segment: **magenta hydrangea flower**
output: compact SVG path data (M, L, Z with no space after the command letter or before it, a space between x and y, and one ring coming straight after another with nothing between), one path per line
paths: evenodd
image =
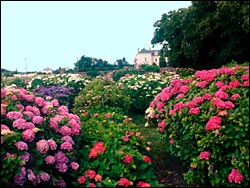
M44 172L40 174L39 175L40 179L44 181L49 181L50 177L50 175L48 173Z
M196 115L200 113L200 108L198 107L194 107L196 108L192 108L189 110L189 114L191 114Z
M67 171L68 169L68 165L67 167L66 163L58 162L60 163L56 163L55 168L58 169L59 172L63 172L63 173Z
M64 163L68 163L69 161L68 157L61 151L58 152L54 155L57 163L61 163L59 162Z
M55 161L55 157L50 155L49 155L45 157L44 160L46 163L47 164L53 164Z
M34 101L37 105L41 107L42 106L44 106L45 102L45 100L41 97L36 97L34 100Z
M9 118L11 120L16 120L22 118L23 114L22 116L22 113L16 111L12 111L7 113L7 118Z
M72 134L71 133L71 129L68 127L64 125L65 126L60 127L59 132L64 136Z
M39 116L35 116L32 118L32 122L35 124L41 125L43 123L44 119L43 117Z
M43 154L47 153L47 152L49 149L49 145L46 140L42 139L44 140L40 140L36 143L37 149L41 154Z
M19 129L26 129L26 120L20 118L20 119L15 120L13 123L13 127Z
M73 170L77 170L79 168L79 164L76 162L71 162L70 165Z
M72 144L73 146L75 144L72 138L73 137L66 135L68 136L63 136L61 139L61 141L66 142L68 142Z
M214 116L210 118L206 125L206 128L205 128L208 132L208 130L212 130L219 129L220 128L221 118L216 116Z
M244 178L244 176L243 175L239 173L238 169L232 169L232 170L228 176L228 179L230 183L235 182L233 183L241 184L241 183Z
M33 141L35 137L35 132L34 134L33 130L29 129L26 129L26 130L22 132L22 139L23 137L24 141L31 142Z
M16 148L17 146L18 150L26 150L27 152L28 148L28 147L27 143L23 142L24 141L20 141L16 143Z
M60 147L61 150L66 150L71 151L73 148L71 143L67 142L63 142Z
M51 150L56 150L57 146L56 142L52 139L48 139L50 140L47 140L47 142Z
M202 159L209 160L209 158L211 154L211 153L207 151L202 151L204 152L201 152L199 156L202 161Z
M29 169L27 170L28 174L28 180L34 182L35 182L36 178L35 174L34 173L31 169Z

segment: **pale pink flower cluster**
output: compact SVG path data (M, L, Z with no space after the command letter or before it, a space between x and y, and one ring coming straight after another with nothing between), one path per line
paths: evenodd
M57 144L53 139L49 139L48 141L47 139L47 142L51 150L56 150L57 146Z
M43 117L39 116L33 116L32 122L35 124L41 125L43 123L44 119Z

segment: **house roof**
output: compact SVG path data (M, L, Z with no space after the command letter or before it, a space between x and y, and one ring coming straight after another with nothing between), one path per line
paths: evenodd
M52 69L48 67L46 68L44 68L43 71L52 71Z
M142 49L141 50L139 53L149 53L153 55L154 55L154 52L157 51L158 51L158 54L160 54L160 50L147 50L144 48Z

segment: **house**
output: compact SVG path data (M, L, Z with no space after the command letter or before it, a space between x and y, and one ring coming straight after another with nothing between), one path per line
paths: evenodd
M134 61L135 69L139 69L142 64L152 65L154 64L159 65L160 54L160 50L151 50L149 47L149 50L147 50L144 48L140 50L139 49L138 47L138 53L137 53L135 58Z
M53 69L52 71L52 69L47 67L48 68L45 68L41 71L44 73L48 74L52 74Z

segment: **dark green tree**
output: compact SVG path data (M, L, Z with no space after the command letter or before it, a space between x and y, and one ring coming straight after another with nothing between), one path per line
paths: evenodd
M222 65L226 64L233 59L241 63L249 60L249 1L192 1L192 5L187 8L183 8L176 11L171 11L167 14L163 14L160 20L156 21L154 25L155 29L154 37L151 41L152 44L163 44L162 50L163 56L168 57L170 65L174 67L189 67L197 69L207 69L220 67Z

